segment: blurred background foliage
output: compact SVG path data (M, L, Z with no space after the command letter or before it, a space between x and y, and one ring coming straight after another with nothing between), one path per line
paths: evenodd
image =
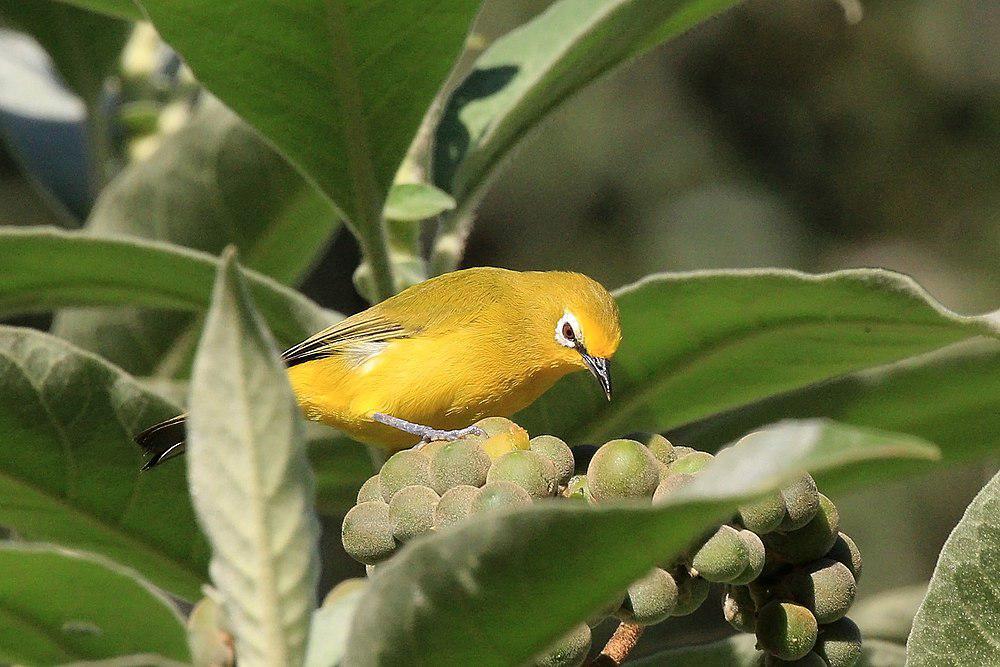
M479 207L464 265L495 265L518 269L570 269L586 272L613 288L652 272L779 265L814 272L876 265L910 274L948 307L966 314L995 308L1000 290L1000 12L992 0L864 0L862 20L855 22L857 2L752 0L601 79L558 109L512 158ZM945 538L992 469L979 465L951 468L939 475L835 499L867 560L862 596L928 579ZM145 28L137 31L100 103L114 105L120 126L105 129L124 161L145 159L191 118L198 91L177 59ZM1 129L7 140L0 154L0 224L80 226L108 174L93 174L85 156L73 151L80 138L71 134L60 149L67 175L50 170L43 186L28 153L56 136L43 125L34 143L6 116ZM350 281L359 260L353 237L340 231L304 281L303 291L321 304L349 313L365 307ZM545 0L486 3L452 83L489 41L544 9ZM161 73L153 88L135 90L128 71L146 67ZM112 26L104 39L114 44L123 34ZM46 318L31 318L31 323L47 329Z

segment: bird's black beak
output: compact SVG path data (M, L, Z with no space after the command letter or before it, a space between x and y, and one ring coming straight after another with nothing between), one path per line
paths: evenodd
M604 391L609 402L612 396L612 387L611 383L608 359L590 355L585 350L581 350L581 354L587 367L596 378Z

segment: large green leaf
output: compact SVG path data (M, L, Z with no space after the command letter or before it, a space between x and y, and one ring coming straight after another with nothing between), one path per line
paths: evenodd
M345 662L352 665L397 664L519 664L543 648L574 623L581 621L656 563L674 558L706 529L729 516L743 499L771 490L805 468L817 474L820 484L842 487L859 481L855 475L859 463L879 461L882 479L894 475L890 463L897 459L934 457L934 448L907 436L865 431L821 421L783 423L752 435L718 456L696 481L664 505L591 508L584 503L548 502L509 512L490 514L412 542L377 571L355 617Z
M986 318L960 317L944 309L906 276L879 270L853 270L817 275L780 270L718 271L655 275L616 292L622 320L623 342L611 365L615 396L608 404L593 379L581 373L568 377L519 417L519 422L534 433L552 433L576 443L589 442L639 429L662 431L746 403L854 371L923 353L975 335L1000 336L1000 326Z
M0 327L0 526L10 527L23 539L52 542L106 556L136 570L158 586L194 600L206 575L208 552L195 524L181 466L166 466L154 473L141 474L142 454L130 437L150 424L177 414L174 406L145 390L122 371L49 335L27 329Z
M223 257L213 295L213 302L195 358L191 388L188 434L188 479L198 519L212 545L211 575L223 601L240 663L268 665L301 665L319 577L318 523L314 510L314 481L306 454L302 417L275 342L254 308L231 249Z
M429 104L453 64L480 3L476 0L398 0L387 4L359 0L307 0L288 4L266 0L248 0L235 7L228 3L195 0L142 0L142 5L164 39L177 49L202 83L264 135L344 210L357 225L376 220L391 182Z
M928 592L916 615L907 646L907 665L1000 665L1000 587L997 583L997 573L1000 568L1000 473L982 489L973 501L945 544L932 577Z
M144 20L143 14L137 2L130 0L61 0L67 4L72 5L110 16L136 21Z
M188 654L185 629L180 615L168 598L133 572L103 558L50 546L0 542L0 661L29 664L49 664L109 658L129 653L144 652L186 661Z
M108 238L48 228L0 228L0 308L0 313L7 315L29 312L42 312L66 306L134 306L202 312L209 306L213 279L219 262L211 255L175 246L136 239ZM281 342L290 346L340 318L338 314L324 310L299 293L253 271L244 270L251 291L262 313Z
M337 215L327 199L254 131L214 98L206 96L191 120L147 160L130 164L101 194L87 222L87 232L101 236L124 235L172 243L217 255L227 244L236 244L246 266L285 283L296 283L310 269L327 244L337 226ZM110 360L134 374L151 375L158 369L169 373L178 358L188 358L197 339L198 319L192 316L127 309L59 313L52 332Z
M733 637L708 644L664 651L628 664L633 667L659 667L665 665L672 667L760 667L762 654L755 649L756 638L750 634L742 634ZM902 667L904 660L904 649L899 645L882 641L864 639L862 657L855 667Z
M977 341L873 370L854 374L787 395L777 396L743 408L677 429L672 434L677 441L712 450L754 427L787 417L800 418L824 416L855 425L911 433L932 441L941 448L945 461L954 462L994 455L1000 447L1000 345L994 341Z

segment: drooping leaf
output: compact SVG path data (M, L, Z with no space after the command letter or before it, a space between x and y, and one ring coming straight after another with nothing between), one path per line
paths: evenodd
M450 195L428 184L418 183L395 184L390 190L385 204L384 215L389 220L416 222L427 219L440 214L455 207L455 201Z
M997 573L1000 566L1000 474L997 474L977 495L946 542L934 571L927 594L917 612L907 644L907 665L918 666L1000 664L1000 588L997 584Z
M151 158L130 164L101 194L87 222L87 232L100 236L123 235L166 242L216 254L229 244L237 245L246 266L288 285L297 283L317 260L338 226L337 215L327 199L254 131L218 101L206 95L190 122L168 139ZM100 309L58 314L52 332L104 357L136 375L151 375L159 369L169 374L179 365L172 360L189 357L197 340L198 319L189 315L130 309Z
M676 556L709 527L730 515L742 500L774 488L804 468L816 473L821 483L849 484L858 464L878 459L884 479L892 476L891 460L908 458L927 459L935 449L908 436L865 431L822 421L783 423L756 434L720 454L697 480L662 506L593 507L569 502L539 503L528 508L485 515L411 543L377 570L356 613L345 662L352 665L395 664L469 664L486 665L519 663L537 653L574 623L585 618L652 566Z
M314 481L306 454L301 415L275 343L255 309L236 263L234 251L228 250L221 263L213 295L213 301L195 359L191 388L188 436L188 478L198 518L212 546L211 575L223 601L239 660L250 664L297 665L303 658L319 573L318 524L314 509Z
M1000 337L1000 326L986 317L961 317L944 309L906 276L880 270L854 270L818 275L772 269L741 271L715 271L655 275L615 292L621 314L623 341L610 365L615 395L609 404L591 377L579 373L566 378L517 418L531 433L552 433L574 443L595 442L634 430L662 431L747 403L848 373L923 353L978 335Z
M707 644L663 651L630 663L637 667L658 667L666 664L672 667L718 667L722 665L729 667L760 667L762 653L755 649L756 638L751 634L741 634L730 638ZM865 639L862 646L862 657L855 667L902 667L905 655L902 647L896 644L882 641Z
M103 558L48 545L6 542L0 544L0 659L10 663L33 664L54 664L80 660L94 660L141 652L159 655L176 660L187 660L188 652L183 620L169 599L134 572Z
M108 238L50 228L0 228L0 299L0 313L7 315L31 312L42 312L68 306L132 306L202 312L209 306L213 277L219 261L207 254L175 246L136 239ZM324 310L299 293L253 271L244 270L251 291L262 313L282 344L292 345L340 318L338 314Z
M135 569L156 585L188 599L195 599L206 576L207 548L197 529L185 486L183 466L165 466L154 473L141 473L142 453L130 438L149 425L176 414L177 408L139 386L132 378L98 358L46 334L27 329L0 326L0 523L26 540L51 542L101 555Z

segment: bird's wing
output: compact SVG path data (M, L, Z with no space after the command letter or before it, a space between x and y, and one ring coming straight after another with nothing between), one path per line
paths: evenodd
M341 321L301 342L285 351L282 356L288 367L341 354L352 354L360 350L371 349L372 345L384 344L391 340L413 336L416 331L388 319L379 313L366 311Z

